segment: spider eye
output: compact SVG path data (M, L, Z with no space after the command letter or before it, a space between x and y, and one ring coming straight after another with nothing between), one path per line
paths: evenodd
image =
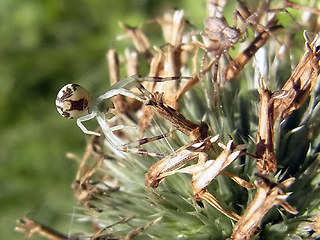
M57 96L55 104L56 103L57 110L63 117L71 119L75 117L77 117L83 114L88 108L89 102L91 98L89 92L79 85L75 84L68 84L61 88L57 95Z

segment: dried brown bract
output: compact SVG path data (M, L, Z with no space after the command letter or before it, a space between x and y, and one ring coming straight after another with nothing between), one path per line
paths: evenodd
M173 174L177 170L189 163L195 160L202 158L206 158L206 153L218 140L218 135L213 137L209 137L198 143L192 142L178 149L175 154L169 155L156 163L150 167L148 171L145 175L146 179L146 185L150 187L154 188L158 187L159 183L166 177Z
M111 158L103 150L103 137L92 136L88 142L86 151L83 157L80 165L75 179L72 185L74 192L75 199L83 206L98 212L102 212L102 209L98 208L90 202L92 201L99 200L99 196L106 195L118 190L120 187L110 187L100 182L95 182L92 178L93 174L95 174L102 163L106 158ZM94 157L95 161L92 167L88 167L88 162L90 157ZM69 157L76 157L71 154L69 154Z
M202 34L205 47L205 55L203 59L201 73L204 74L210 71L213 76L209 75L212 87L212 90L205 92L208 96L209 104L219 106L220 98L220 86L226 81L230 81L240 74L240 73L245 66L252 58L257 51L266 43L273 32L282 27L277 24L277 18L276 13L281 10L274 9L272 10L265 10L269 8L270 2L264 1L259 2L259 7L256 9L249 10L247 6L242 2L239 3L237 8L234 13L234 27L229 26L221 11L222 7L217 5L215 1L207 1L207 7L209 11L209 15L204 23L205 27L205 30ZM246 49L233 59L229 54L229 50L234 48L237 43L241 42L246 36L248 26L252 26L257 35L250 43ZM222 71L219 66L223 55L227 60L227 65ZM236 21L238 18L244 23L240 26L235 26L237 25Z
M234 220L239 220L240 216L228 210L220 204L218 200L210 193L206 189L213 179L214 179L220 174L226 175L243 187L248 188L252 188L252 185L239 177L223 171L228 166L240 156L242 151L246 147L243 145L235 145L231 139L226 146L222 143L218 141L218 135L213 137L209 137L202 142L198 143L190 144L178 150L176 155L167 157L151 167L146 175L146 184L152 187L157 187L160 181L167 176L177 173L187 173L192 175L192 187L194 196L198 200L206 200L209 204L228 217ZM224 150L213 160L207 160L207 153L214 144L220 145L218 146ZM194 159L198 159L198 163L184 168L181 168Z
M118 55L115 50L116 49L109 49L109 50L106 56L108 61L109 69L109 73L110 85L112 85L119 81L120 80L119 71L119 60ZM128 104L126 101L125 97L122 95L118 95L113 97L112 101L114 104L116 109L121 112L127 112L129 108Z
M173 108L177 110L179 107L178 101L182 95L196 84L199 79L195 76L191 78L192 80L186 83L181 81L180 77L182 69L186 67L189 61L189 52L193 52L196 54L198 47L194 44L190 43L188 38L183 35L185 25L184 14L183 10L177 10L173 11L170 11L164 14L163 18L157 18L157 21L161 26L165 43L161 48L157 47L153 47L156 51L151 61L149 75L156 77L177 77L174 81L164 84L154 83L145 86L151 93L160 92L164 92L163 101ZM143 116L139 119L139 124L141 135L144 130L149 127L154 114L153 110L150 111L151 108L143 107Z
M162 98L163 94L156 92L146 105L149 106L153 107L160 116L169 121L174 127L188 136L189 136L190 141L193 141L198 142L204 140L208 135L208 128L207 124L203 123L199 124L196 124L185 118L181 113L169 106L163 103Z
M207 1L208 16L204 22L205 31L202 34L208 53L211 55L212 59L211 64L218 61L223 54L229 59L231 58L227 53L229 49L235 47L233 46L241 40L249 25L254 26L261 35L264 31L270 34L277 22L275 14L278 10L270 11L266 10L270 4L263 1L260 2L260 7L252 12L251 13L243 1L239 3L239 11L237 8L234 13L234 24L237 25L236 21L239 18L243 23L241 27L234 26L234 27L229 26L222 12L223 7L218 5L215 1ZM261 36L257 37L251 45L252 50L247 50L247 52L257 51L252 49L261 47L267 40L268 36L266 34ZM266 18L269 13L272 13L271 17L265 25L260 23L261 16L266 15ZM244 16L243 17L240 13L241 11Z
M127 114L131 112L137 111L141 106L143 104L135 99L127 98L125 96L121 95L117 95L112 98L112 101L115 107L115 109L121 113ZM106 56L108 61L109 71L109 76L110 84L111 86L115 84L120 81L119 66L119 58L117 53L115 49L111 48L108 52ZM137 73L138 56L136 51L132 51L126 50L125 53L126 60L126 64L128 76L136 75Z
M140 28L131 27L126 25L121 22L119 22L120 27L124 29L127 34L131 39L135 47L138 51L141 54L145 56L148 61L151 61L153 54L150 50L150 44L147 37L146 36Z
M249 240L252 235L255 232L266 213L274 206L279 205L283 207L286 211L292 214L297 214L298 212L291 206L286 202L291 193L287 193L287 188L294 182L294 178L290 178L279 183L272 182L267 178L263 175L257 173L256 176L260 180L255 182L258 189L253 200L247 208L244 214L237 223L234 228L230 239L237 240Z
M75 236L71 236L65 235L55 230L37 222L25 217L16 222L20 225L15 228L15 230L21 232L25 232L25 239L31 238L34 234L37 234L51 240L76 240L81 239Z
M127 233L127 234L124 238L124 240L128 240L133 239L137 236L139 235L149 228L154 224L155 224L162 219L160 218L162 217L158 217L158 218L152 221L148 222L145 226L139 227Z
M259 93L260 97L260 109L259 124L257 134L257 148L256 152L257 162L257 168L260 173L265 174L276 171L277 167L276 156L275 156L273 139L274 137L274 124L279 118L282 119L287 117L295 110L301 107L307 99L317 80L320 71L319 62L320 58L319 43L319 36L317 35L312 42L309 39L305 32L307 50L301 59L299 63L288 80L279 92L272 93L267 89L263 80L260 83Z
M266 26L267 30L269 31L262 30L249 45L245 50L238 55L232 60L228 63L224 71L224 77L225 81L230 81L236 78L242 70L244 67L251 59L254 55L268 40L270 36L270 33L275 31L281 28L281 26L276 24L276 20L274 17Z
M293 2L288 0L285 0L284 3L284 7L287 8L295 8L303 11L310 12L317 15L320 15L320 10L318 9L307 6L306 6L299 4Z
M178 101L182 95L196 84L200 80L196 77L191 77L192 81L182 81L182 76L180 79L182 69L186 67L189 62L189 53L193 52L193 62L194 72L196 67L195 58L197 52L198 46L190 42L190 36L188 37L183 34L186 23L183 10L167 11L163 17L156 18L156 21L161 27L165 43L160 47L155 46L151 50L149 41L145 33L139 28L133 28L120 24L132 41L138 53L146 57L147 62L150 66L149 77L162 78L170 77L174 76L174 80L163 84L156 82L158 81L145 83L145 87L150 93L159 92L163 92L165 93L163 98L164 102L173 108L178 109ZM151 124L154 115L154 111L148 107L142 106L143 115L139 119L140 137L142 137L144 132ZM128 58L127 65L131 64L132 61ZM119 103L125 103L129 101L126 100ZM132 109L131 104L127 109ZM129 75L133 72L128 71ZM124 100L123 96L120 100Z
M192 187L194 196L198 200L204 200L231 219L235 220L239 220L240 216L224 208L214 196L206 190L207 187L211 182L214 179L220 174L226 173L223 170L238 158L245 147L244 145L235 145L231 139L226 146L220 143L220 147L224 148L217 158L213 160L204 161L200 161L194 166L186 167L185 169L181 169L181 172L184 172L192 174ZM242 186L251 189L252 185L246 181L232 174L228 173L224 175L226 175Z
M308 36L305 31L304 36L306 40L306 47L307 49L297 66L281 90L287 93L285 97L274 101L274 119L281 118L285 118L289 116L293 111L300 108L304 103L307 99L315 84L317 80L320 70L319 62L320 58L320 38L318 33L311 42Z
M273 93L268 90L265 84L264 79L261 79L258 90L260 97L260 106L259 123L257 132L256 151L256 156L257 160L256 165L259 172L263 174L267 174L271 172L276 172L277 166L276 155L274 151L274 126L275 122L274 113L274 101L284 98L285 93L280 91L280 92Z
M319 215L315 217L312 219L311 227L312 231L318 233L316 234L320 235L320 217Z

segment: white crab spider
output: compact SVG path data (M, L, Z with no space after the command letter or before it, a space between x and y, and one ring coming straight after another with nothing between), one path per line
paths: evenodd
M116 95L121 95L136 99L139 101L144 102L153 97L152 94L141 85L141 81L146 81L159 82L180 79L182 78L189 79L189 77L168 77L164 78L156 77L142 77L138 75L133 75L116 83L106 92L95 99L90 96L89 92L79 85L75 84L67 84L58 92L56 100L56 106L58 111L63 117L71 119L73 118L77 118L77 124L83 132L87 134L100 136L100 134L94 131L90 131L84 126L82 122L96 118L107 140L114 148L122 151L127 150L127 145L118 138L113 132L113 131L129 127L127 126L121 125L110 127L105 120L105 114L100 110L100 106L103 101L107 100ZM137 94L129 90L131 87L137 87L142 93L142 95ZM87 112L89 114L82 116L80 116Z

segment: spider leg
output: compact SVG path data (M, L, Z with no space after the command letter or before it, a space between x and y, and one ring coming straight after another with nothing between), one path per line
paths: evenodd
M171 81L184 79L187 80L192 79L192 77L186 76L180 76L166 77L150 76L144 76L146 77L141 77L136 80L151 82L160 82Z
M129 89L134 86L138 88L141 93L149 99L153 97L153 95L140 83L144 81L159 82L160 82L184 79L191 79L191 77L149 77L142 77L138 75L134 75L120 81L113 85L111 89L104 94L99 97L97 101L100 102L103 100L107 99L119 94L125 96L136 99L142 102L146 100L145 98L135 93L130 91Z
M103 102L102 101L110 98L117 95L121 95L136 99L137 100L141 102L145 101L146 99L142 96L139 95L131 91L127 90L123 88L119 88L117 89L113 89L109 90L105 93L99 96L97 100L97 103Z
M87 121L93 119L97 115L96 111L93 111L93 112L87 115L81 117L77 119L77 124L82 131L87 134L92 135L100 136L100 133L99 133L92 131L88 130L83 124L82 122Z
M100 126L105 136L107 141L112 145L112 147L118 150L119 150L119 147L117 146L122 146L124 143L114 134L112 130L108 125L106 122L101 116L97 115L97 119L98 123Z
M165 138L169 137L175 130L173 130L167 133L151 137L148 137L142 138L138 140L128 143L123 146L128 147L138 147L145 144L155 141Z
M147 152L145 149L133 148L128 147L127 144L122 141L112 132L116 130L122 129L128 127L123 125L121 126L117 126L110 128L106 122L101 116L97 115L97 120L106 138L106 139L112 148L121 152L129 152L135 154L152 156L153 157L163 158L164 156L163 154Z
M137 127L132 125L119 125L111 127L110 126L110 131L114 132L112 131L114 131L126 129L137 129Z
M145 81L150 82L162 82L175 80L186 79L186 80L191 79L191 77L185 76L165 77L149 76L143 77L137 74L135 75L133 75L119 81L113 85L112 85L110 90L114 90L121 89L128 90L135 86L137 87L137 82L140 83Z

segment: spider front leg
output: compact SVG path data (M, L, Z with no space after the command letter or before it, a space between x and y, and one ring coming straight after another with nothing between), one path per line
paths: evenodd
M136 74L122 80L111 86L111 89L107 92L99 97L98 100L99 101L112 97L119 94L125 96L139 100L137 101L142 101L142 102L146 100L146 98L153 98L153 95L140 83L145 82L152 82L154 83L172 81L179 80L183 79L188 80L192 79L192 77L184 76L163 77L151 76L145 76L145 77ZM135 87L144 95L142 96L128 90L134 87Z
M146 100L145 96L141 96L129 90L122 88L118 88L120 89L113 89L109 90L105 93L101 95L97 98L97 104L101 103L101 102L117 95L121 95L126 96L130 98L133 98L139 101L143 102ZM149 97L149 93L151 96L151 92L150 94L139 82L135 82L136 86L139 86L139 88L137 88ZM140 90L140 88L142 89L144 90Z
M95 111L87 115L81 117L77 119L77 124L82 131L86 134L99 136L102 134L92 131L88 130L83 124L82 122L84 122L92 119L96 117L97 116L97 112Z

